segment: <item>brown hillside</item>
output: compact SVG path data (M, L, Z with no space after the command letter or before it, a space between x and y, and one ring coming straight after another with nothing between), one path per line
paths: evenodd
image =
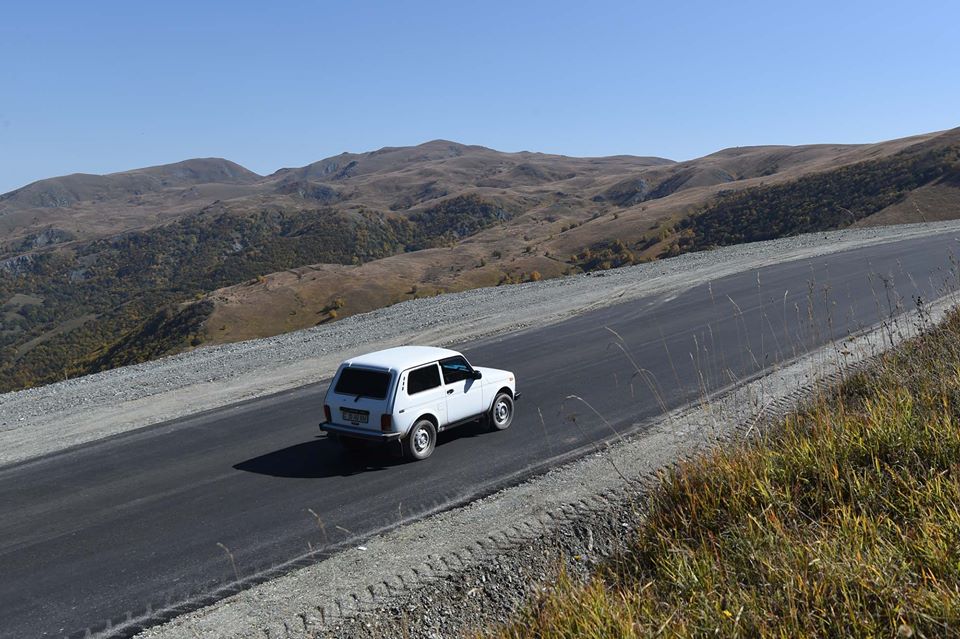
M0 258L55 242L31 241L42 234L49 238L61 237L60 242L70 239L91 239L138 228L148 228L194 211L200 206L218 199L233 198L251 193L251 185L260 180L260 176L233 162L217 158L206 158L105 175L76 174L42 180L0 196Z
M74 175L40 181L0 197L0 389L9 389L139 361L204 343L233 341L312 326L418 296L614 267L713 246L838 227L958 217L960 197L960 129L873 144L737 147L685 162L634 156L580 158L528 152L508 153L441 140L412 147L389 147L366 153L347 153L261 177L227 160L202 159L102 176Z
M525 210L503 227L487 229L451 247L401 254L359 266L316 265L268 275L260 280L212 292L215 309L206 324L208 341L218 343L264 336L315 325L419 296L558 275L578 270L576 256L586 248L616 240L633 248L634 260L655 259L673 235L672 226L685 215L698 210L722 192L790 183L805 175L831 172L841 167L882 158L925 144L935 147L954 144L956 131L868 145L765 146L728 149L691 162L675 163L641 160L628 177L623 175L624 163L612 160L601 172L597 167L601 160L564 163L558 159L544 160L542 166L553 171L556 181L536 185L522 180L510 191ZM857 222L864 225L960 218L960 183L944 181L912 191L905 200ZM350 158L371 193L389 193L384 182L397 179L393 169L383 174ZM449 147L450 157L462 162L462 146ZM575 175L558 175L560 165L571 170ZM517 173L526 161L501 172ZM480 185L490 178L475 179L478 174L466 172ZM370 205L387 202L370 198Z

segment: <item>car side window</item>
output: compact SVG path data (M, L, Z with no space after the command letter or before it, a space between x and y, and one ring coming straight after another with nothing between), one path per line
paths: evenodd
M430 364L430 365L410 371L408 378L407 391L408 395L413 395L440 386L440 374L436 364Z
M440 361L440 365L443 373L444 383L449 384L471 378L472 376L472 369L466 360L461 356L448 358Z

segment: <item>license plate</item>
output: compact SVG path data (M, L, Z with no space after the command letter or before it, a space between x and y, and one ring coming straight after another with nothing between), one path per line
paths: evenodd
M346 421L357 423L368 423L368 413L342 409L341 410L343 418Z

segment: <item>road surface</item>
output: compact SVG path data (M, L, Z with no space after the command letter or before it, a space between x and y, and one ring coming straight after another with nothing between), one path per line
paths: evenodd
M313 385L147 428L0 469L0 638L51 637L103 630L107 624L211 593L235 580L304 556L311 548L322 556L416 515L459 504L539 472L614 436L612 427L596 416L594 409L620 433L639 432L656 416L884 319L958 287L949 259L960 247L953 233L865 248L770 267L720 279L671 297L655 296L582 314L562 323L459 346L473 363L514 370L523 395L510 430L490 434L470 425L442 435L433 456L423 463L402 462L378 451L353 459L318 431L325 384ZM590 404L566 398L574 394Z

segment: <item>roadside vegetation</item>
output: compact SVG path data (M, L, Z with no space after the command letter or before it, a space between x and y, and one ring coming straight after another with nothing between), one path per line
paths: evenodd
M679 636L844 636L931 637L960 636L960 312L954 312L944 323L880 359L868 372L853 375L835 390L757 439L712 451L664 473L660 484L646 499L646 516L626 552L606 563L584 583L561 572L553 589L518 614L510 624L481 633L487 639Z
M596 243L572 257L571 262L584 272L609 269L649 262L652 258L640 255L640 252L657 243L657 239L653 238L649 240L645 239L631 247L622 240L618 239Z

